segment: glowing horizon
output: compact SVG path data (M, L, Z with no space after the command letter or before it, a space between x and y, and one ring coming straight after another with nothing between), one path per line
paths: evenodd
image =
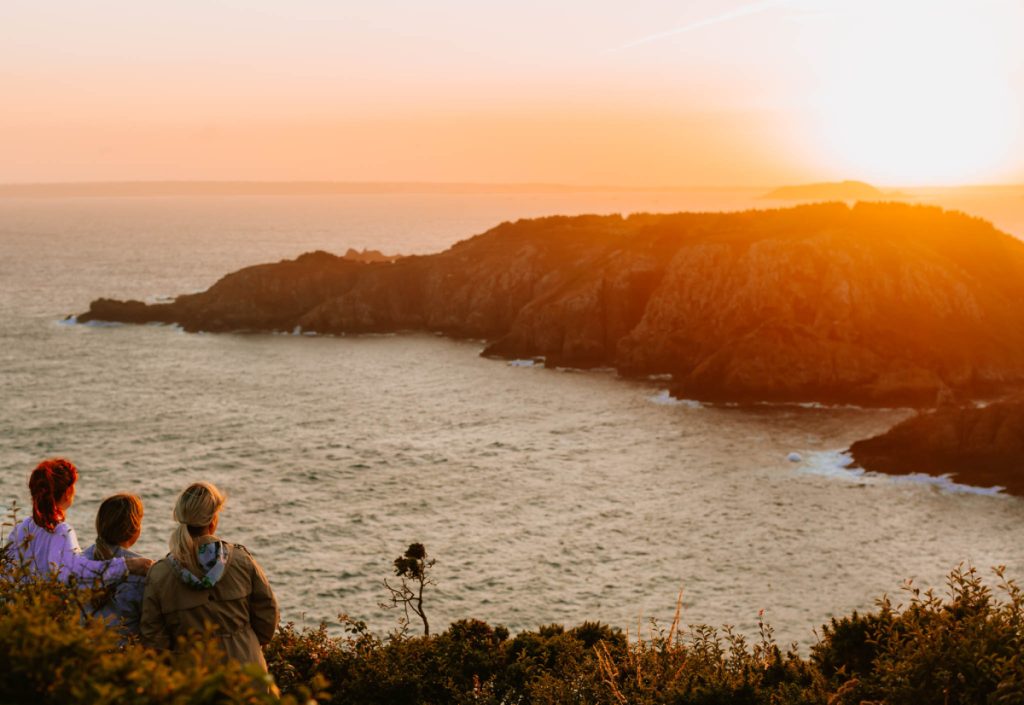
M760 0L695 0L680 10L671 2L648 2L625 11L569 0L554 7L536 1L500 8L453 1L425 6L402 0L357 8L316 0L292 3L188 0L158 7L116 0L96 6L63 9L61 16L22 2L0 7L9 41L0 47L0 85L6 108L0 115L0 182L153 181L175 180L520 183L633 186L755 186L856 179L887 187L1024 183L1024 50L1015 33L1024 23L1024 5L1010 0Z

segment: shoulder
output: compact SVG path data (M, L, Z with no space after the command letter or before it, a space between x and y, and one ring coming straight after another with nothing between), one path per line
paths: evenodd
M119 557L127 559L134 558L141 558L146 557L141 554L137 552L119 546L115 554L115 557ZM92 549L91 546L87 551Z
M153 585L165 582L170 578L174 576L175 570L169 560L165 557L155 562L148 571L146 578L146 582Z
M12 541L25 536L25 535L33 533L34 522L31 516L15 524L10 533L9 538Z
M36 524L34 519L32 516L28 516L16 525L14 531L18 532L22 535L34 534L40 532L46 533L46 530Z
M237 565L241 567L255 562L250 552L243 544L229 544L229 562Z
M232 553L238 556L243 561L254 565L258 565L257 559L247 547L241 544L232 544Z
M52 533L54 536L66 539L77 543L77 535L73 527L64 520L56 525Z
M94 558L95 544L92 544L82 551L82 555L87 559L91 560Z
M231 557L229 563L234 565L236 570L243 571L250 575L257 570L262 570L257 561L247 547L241 544L231 544Z

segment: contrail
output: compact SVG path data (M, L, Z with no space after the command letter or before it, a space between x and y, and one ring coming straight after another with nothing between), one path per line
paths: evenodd
M672 36L678 35L765 11L781 5L786 4L792 0L763 0L761 1L741 6L729 12L665 31L647 36L608 50L606 53L610 53L624 50Z

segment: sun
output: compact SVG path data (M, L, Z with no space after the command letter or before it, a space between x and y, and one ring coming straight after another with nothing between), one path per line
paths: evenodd
M1019 91L1015 91L1013 73L1015 59L999 39L1000 18L986 15L993 3L893 0L884 5L872 3L874 12L848 17L843 38L826 58L822 73L824 88L820 91L813 110L825 158L845 174L886 184L915 185L961 184L998 179L1010 167L1023 125Z

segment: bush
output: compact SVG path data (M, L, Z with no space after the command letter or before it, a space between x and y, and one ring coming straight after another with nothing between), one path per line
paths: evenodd
M666 630L653 622L647 636L629 635L601 623L588 622L571 629L549 624L511 637L506 629L476 620L460 620L438 635L410 636L404 628L382 637L371 632L363 622L343 617L344 635L334 637L324 625L310 630L284 624L266 650L269 668L287 703L321 701L349 705L457 704L494 705L715 705L754 705L886 703L892 705L927 703L1024 705L1024 597L1019 587L996 569L998 598L973 568L952 571L944 597L907 585L905 606L883 597L874 612L832 619L807 658L779 649L767 624L752 643L728 628L684 627L677 617ZM195 639L174 653L157 653L135 644L118 645L119 636L99 622L80 617L92 591L51 581L0 578L0 702L39 705L54 703L275 703L281 701L266 674L225 662L213 639Z
M924 592L910 584L904 588L910 599L906 606L894 606L887 597L879 601L879 614L860 617L856 614L831 626L813 656L837 687L836 705L882 700L893 705L924 703L1024 703L1024 596L1015 582L1006 579L1003 567L995 569L999 589L1007 598L998 601L974 568L959 568L949 575L945 600L930 590Z
M349 621L346 637L330 638L324 627L297 632L289 625L275 638L271 668L282 684L309 684L316 673L332 681L332 702L351 704L402 703L463 703L523 705L586 704L754 705L888 703L893 705L931 703L981 703L1024 704L1024 598L1019 587L997 568L998 588L1005 599L997 599L973 569L952 571L945 598L908 586L909 603L902 607L883 597L875 612L832 619L806 660L793 649L784 652L776 645L770 627L762 622L759 637L752 644L729 628L717 629L700 625L684 628L677 617L666 630L653 623L647 638L631 637L600 623L585 623L568 631L561 625L548 625L510 637L505 629L474 620L456 622L440 635L409 637L401 630L382 639L370 634L362 623Z
M271 681L261 670L226 663L214 640L198 640L173 653L157 653L135 644L119 645L119 635L97 619L83 619L81 608L91 592L51 580L22 582L0 579L0 663L0 695L4 703L28 703L35 705L54 703L139 703L224 703L253 704L278 702L271 692Z

